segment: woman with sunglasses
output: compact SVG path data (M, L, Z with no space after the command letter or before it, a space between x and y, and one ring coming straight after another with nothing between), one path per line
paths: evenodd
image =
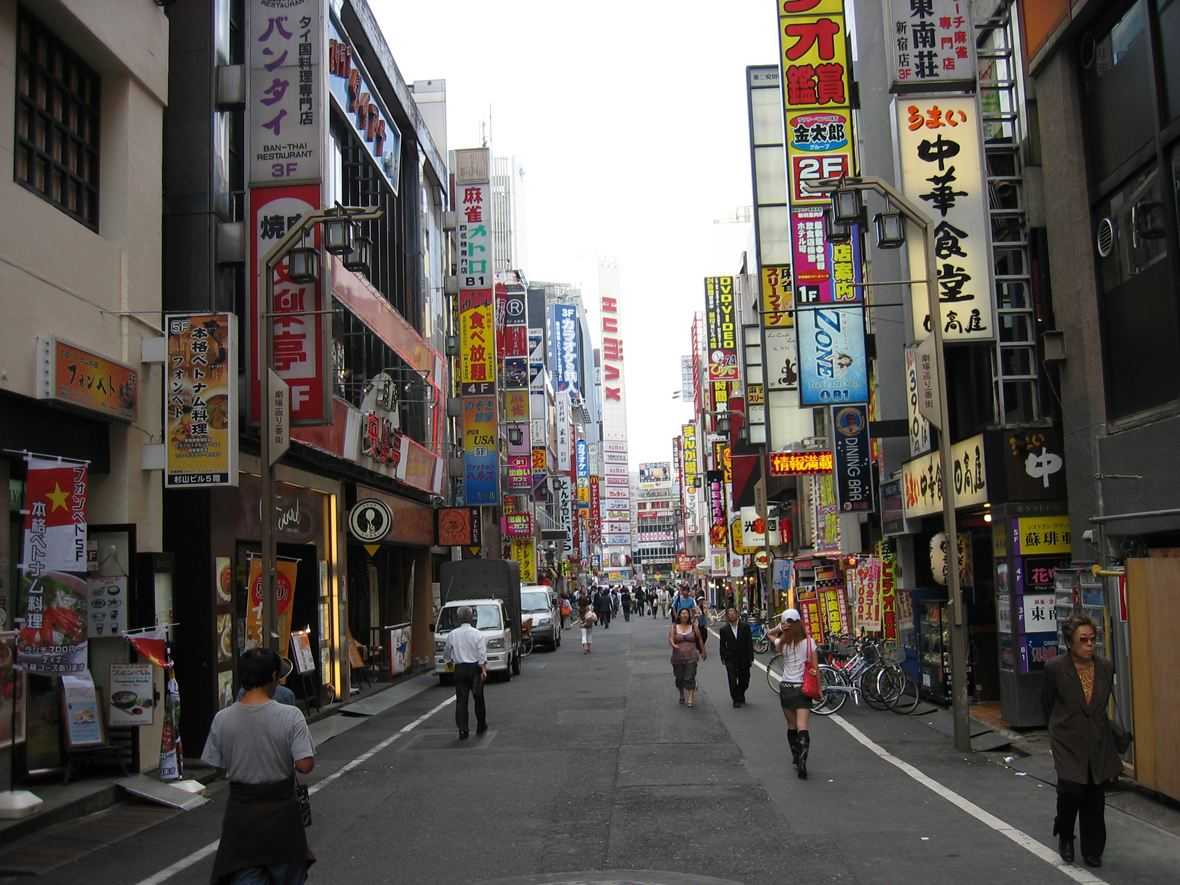
M1074 615L1064 622L1061 631L1070 651L1049 661L1045 667L1042 698L1057 776L1057 811L1053 831L1059 840L1059 853L1066 863L1074 862L1074 821L1080 818L1081 853L1087 866L1100 867L1105 846L1104 797L1106 784L1116 780L1121 771L1121 762L1114 729L1106 714L1113 686L1113 664L1095 655L1096 629L1094 622L1084 615Z

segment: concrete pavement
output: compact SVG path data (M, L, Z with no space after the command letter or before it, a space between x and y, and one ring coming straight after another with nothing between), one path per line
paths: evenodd
M701 690L695 710L677 705L665 638L667 622L635 617L594 631L594 653L583 655L571 631L559 652L535 652L519 678L487 686L490 732L459 743L446 688L430 688L322 745L313 781L332 779L315 794L311 842L320 859L310 874L314 883L601 882L665 883L905 883L918 881L1139 883L1173 881L1180 839L1136 817L1109 808L1106 867L1096 871L1053 864L1053 787L1002 764L1002 754L960 755L927 721L844 706L841 723L815 718L809 781L797 781L790 764L781 712L760 670L753 675L747 708L731 709L714 637L699 675ZM206 808L170 817L132 838L105 845L40 877L39 882L207 883L212 856L206 853L218 835L224 788Z

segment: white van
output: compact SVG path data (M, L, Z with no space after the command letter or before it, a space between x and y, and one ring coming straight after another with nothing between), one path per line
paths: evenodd
M453 666L444 661L443 654L448 633L459 626L458 611L461 607L471 607L474 615L474 626L484 634L487 640L488 673L503 672L506 682L520 673L520 654L514 643L507 610L502 600L493 598L454 600L444 605L440 610L434 628L435 672L443 684L452 678Z

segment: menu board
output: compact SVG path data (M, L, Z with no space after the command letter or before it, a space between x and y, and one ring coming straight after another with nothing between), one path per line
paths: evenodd
M110 664L109 724L113 727L151 725L156 707L153 678L153 668L150 664Z

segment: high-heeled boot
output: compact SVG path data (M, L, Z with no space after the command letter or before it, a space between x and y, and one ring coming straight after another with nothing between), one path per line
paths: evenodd
M808 730L799 730L798 735L799 755L796 763L797 773L800 779L807 779L807 758L809 753L810 739L810 735Z
M787 733L788 741L791 750L792 764L797 766L799 761L800 749L798 738L799 732L794 729L788 729Z

